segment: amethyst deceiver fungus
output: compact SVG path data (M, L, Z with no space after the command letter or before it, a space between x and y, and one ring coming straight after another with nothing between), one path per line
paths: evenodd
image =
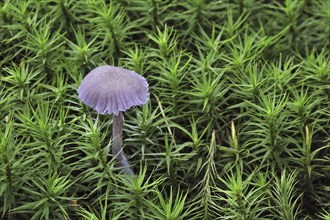
M78 96L82 101L82 102L91 107L99 113L102 114L113 114L113 125L112 132L113 140L112 153L118 160L127 173L131 175L134 173L131 169L123 151L122 129L123 129L123 112L134 106L144 105L148 100L148 84L145 78L138 74L132 71L119 67L105 65L96 68L86 75L78 89Z

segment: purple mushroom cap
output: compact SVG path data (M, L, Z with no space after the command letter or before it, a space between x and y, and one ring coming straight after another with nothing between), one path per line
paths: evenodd
M118 115L118 112L125 111L133 106L137 106L145 104L148 100L148 84L145 78L138 74L132 71L119 67L105 65L96 68L86 75L78 89L78 95L82 102L91 107L101 114L113 114Z

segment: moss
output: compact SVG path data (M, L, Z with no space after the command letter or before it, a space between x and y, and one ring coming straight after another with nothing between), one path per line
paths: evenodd
M34 0L0 2L0 172L0 212L4 219L250 219L329 219L330 114L330 13L330 2L323 0L266 0L193 0L189 1L127 0L114 1ZM116 161L111 154L111 124L108 116L99 115L78 100L77 89L84 76L93 69L104 64L123 67L139 73L148 80L151 100L142 108L134 108L125 113L125 151L137 176L128 177L115 165Z

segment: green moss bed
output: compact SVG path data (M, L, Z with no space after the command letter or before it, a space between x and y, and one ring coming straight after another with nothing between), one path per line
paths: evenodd
M2 0L0 4L0 220L51 220L80 219L85 220L128 219L173 220L186 219L273 220L330 219L330 0L81 0ZM124 113L124 151L135 175L126 175L112 154L112 116L99 114L78 99L77 89L83 79L92 69L105 64L129 69L145 77L149 84L149 101L144 106L134 107Z

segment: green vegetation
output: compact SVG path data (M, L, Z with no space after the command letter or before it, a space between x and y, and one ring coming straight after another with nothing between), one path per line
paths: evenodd
M94 0L3 0L0 4L0 218L11 220L66 219L104 220L109 219L211 219L255 220L270 219L330 219L330 0L118 0L114 1ZM78 100L77 89L83 77L91 70L103 64L121 66L143 75L149 83L150 99L146 106L130 109L125 114L124 149L137 176L127 176L118 166L111 153L111 116L98 114Z

